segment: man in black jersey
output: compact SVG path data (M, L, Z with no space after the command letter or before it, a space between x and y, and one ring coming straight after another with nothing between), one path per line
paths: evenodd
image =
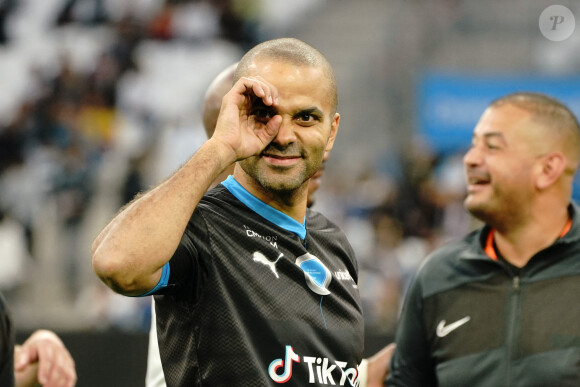
M580 309L580 228L579 207L571 201L572 184L580 159L580 129L576 117L564 104L546 95L520 92L500 98L486 109L474 130L472 144L464 157L467 186L466 209L486 224L462 239L444 246L432 254L421 268L408 294L397 329L396 344L387 385L408 387L419 386L580 386Z
M208 138L212 136L218 119L222 99L229 90L233 84L233 76L238 63L235 63L222 70L210 84L205 94L202 113L203 119L203 124ZM166 385L161 363L158 346L156 325L155 310L153 309L151 326L149 338L149 346L147 362L146 387L165 387ZM388 364L393 347L392 345L377 353L366 361L366 371L367 378L366 382L369 387L374 386L382 386L382 381L387 370ZM311 207L314 203L314 195L320 186L324 168L322 165L318 172L313 175L310 179L308 189L307 207ZM233 165L227 169L214 181L213 185L218 184L227 178L227 176L233 172ZM325 152L323 159L323 165L328 158L330 152ZM364 376L361 380L361 385L365 384Z
M168 386L235 385L273 385L278 382L296 385L359 385L358 365L362 359L364 329L357 285L357 268L352 249L342 231L320 214L307 208L308 181L321 166L325 154L331 150L338 130L336 81L331 66L317 50L299 40L287 38L264 42L252 49L241 59L235 74L233 88L224 96L214 135L172 176L128 205L106 226L93 243L93 267L101 279L117 292L134 296L155 294L157 325L164 374ZM235 161L236 165L232 176L206 194L207 189L221 172Z
M10 314L2 294L0 292L0 387L31 387L41 385L45 387L74 387L77 377L74 362L68 351L56 334L47 330L39 330L35 332L21 345L15 345L15 333Z

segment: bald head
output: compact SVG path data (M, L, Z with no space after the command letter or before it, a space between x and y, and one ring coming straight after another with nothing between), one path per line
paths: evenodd
M566 157L568 161L567 172L574 173L577 168L580 161L580 128L577 119L571 110L565 105L556 99L546 95L538 93L524 92L509 94L496 100L490 104L490 109L496 108L506 105L511 105L529 112L533 121L539 124L538 127L542 132L537 134L538 142L537 146L545 148L543 152L561 151Z
M298 66L313 67L322 68L326 82L333 115L336 111L338 102L337 85L333 69L327 59L317 50L303 41L293 38L281 38L263 42L255 46L244 55L240 61L234 74L234 82L242 77L252 75L257 75L252 73L252 65L256 59L263 59L292 64ZM312 85L318 87L319 85Z
M231 89L233 85L234 73L238 63L234 63L223 70L214 78L207 90L204 98L203 115L203 123L208 139L213 135L224 95Z

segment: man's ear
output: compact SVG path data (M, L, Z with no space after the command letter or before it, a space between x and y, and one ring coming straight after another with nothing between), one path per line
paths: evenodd
M332 150L334 142L336 138L339 126L340 117L340 113L335 113L331 124L331 129L329 137L325 151L325 156L324 160L326 160L328 157L330 150Z
M553 152L555 153L550 153L543 156L540 161L540 166L541 170L536 182L537 188L541 190L545 190L554 184L564 172L566 168L567 163L567 159L562 153L558 152Z

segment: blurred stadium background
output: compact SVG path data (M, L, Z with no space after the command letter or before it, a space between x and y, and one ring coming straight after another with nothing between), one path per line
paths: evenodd
M295 36L320 49L335 67L339 86L340 133L314 206L339 223L348 233L360 260L360 287L367 323L368 355L391 340L405 288L423 258L435 247L468 231L475 223L462 209L464 187L460 155L470 143L471 131L488 102L508 92L526 90L546 92L560 98L580 114L580 29L559 43L545 38L539 28L539 16L554 1L536 0L428 0L213 0L4 0L0 2L0 260L0 289L7 296L20 337L39 327L52 329L61 335L78 362L79 386L142 386L144 380L150 300L118 297L96 279L90 266L90 244L95 235L132 195L153 185L180 165L205 139L200 116L202 95L213 77L255 43L275 37ZM570 0L557 2L569 8L580 23L580 2Z

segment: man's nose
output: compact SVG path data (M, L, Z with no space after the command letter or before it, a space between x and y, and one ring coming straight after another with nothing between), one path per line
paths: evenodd
M274 141L282 145L287 145L292 143L296 141L296 138L294 125L291 120L287 119L283 119L277 134Z
M463 161L464 165L476 165L481 164L482 160L482 153L480 149L479 150L477 146L473 146L469 148L469 149L465 154L463 158Z

